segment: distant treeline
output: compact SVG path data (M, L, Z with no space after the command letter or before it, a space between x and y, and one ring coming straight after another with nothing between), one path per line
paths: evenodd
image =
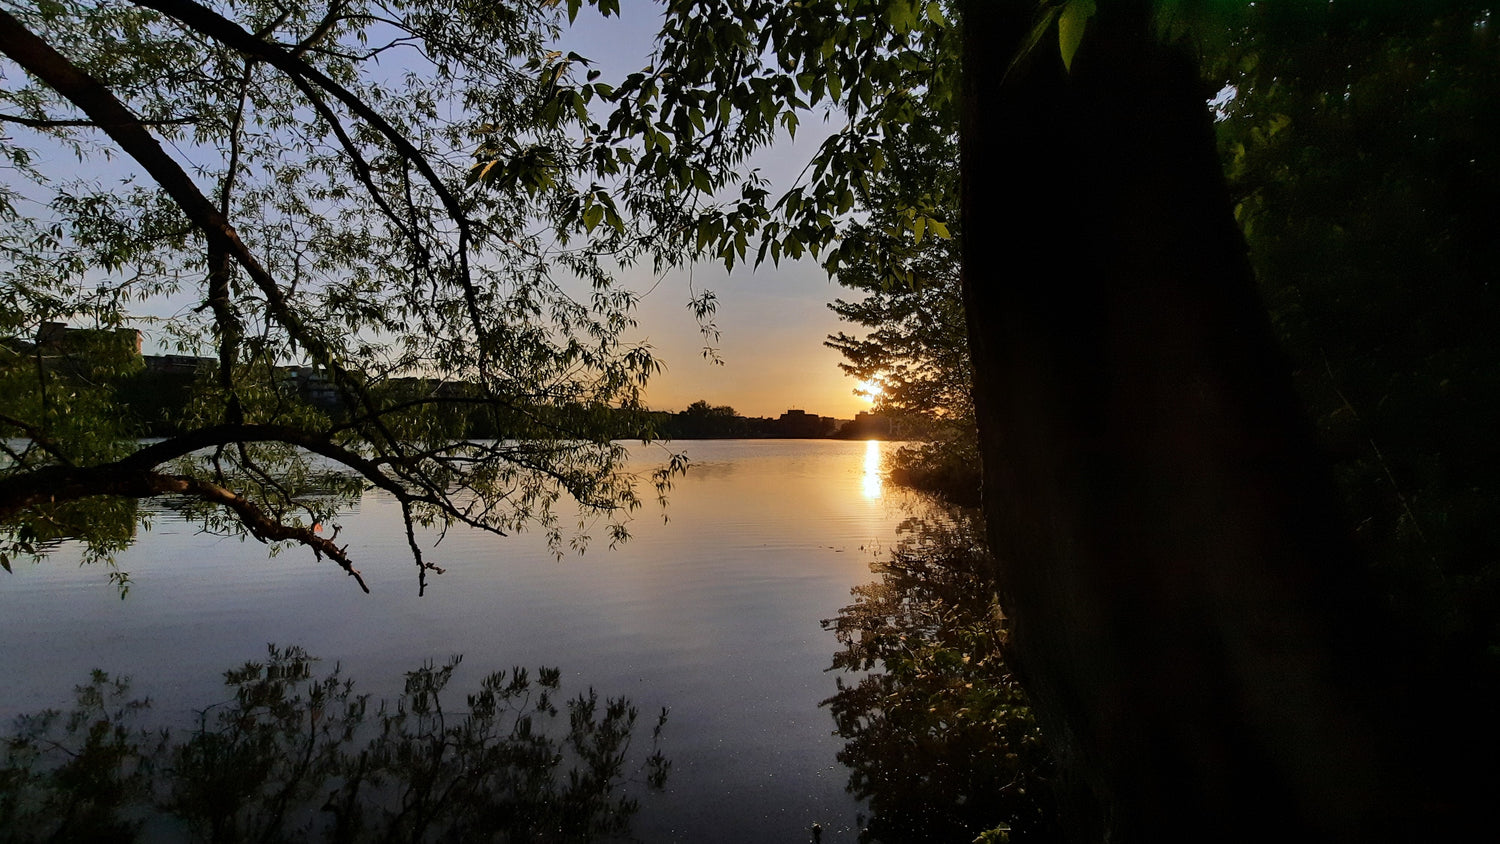
M859 413L854 420L841 420L791 408L777 418L740 416L733 407L698 400L679 412L626 409L575 402L541 404L527 398L482 397L476 385L459 380L397 377L367 380L364 385L371 398L417 424L417 430L447 438L502 439L568 438L578 431L602 432L613 439L811 438L893 438L892 422L875 414ZM215 393L218 363L212 358L183 355L142 355L140 334L132 329L77 329L49 322L34 343L8 338L3 347L17 359L33 358L45 370L65 379L82 379L112 392L111 405L123 410L141 436L170 436L193 424L197 409ZM285 411L297 405L338 420L350 417L348 400L326 371L309 365L271 366L273 390L257 399Z
M477 402L478 391L464 382L395 377L382 383L373 393L394 403L413 402L413 413L422 414L449 433L480 439L535 437L548 431L589 430L581 424L603 424L615 439L836 438L891 438L892 426L884 417L861 412L855 420L841 420L792 409L775 418L741 416L731 406L712 406L701 400L678 412L571 405L499 407ZM210 374L211 360L170 356L144 356L145 366L118 378L115 397L140 421L146 436L171 436L188 413L197 380ZM347 413L338 391L323 374L308 367L286 367L281 383L286 398L305 402L338 419Z
M888 438L892 432L891 424L881 416L862 412L853 420L840 420L791 409L776 418L740 416L731 406L712 406L701 400L693 403L685 410L677 412L651 411L646 414L658 436L670 439L761 438Z

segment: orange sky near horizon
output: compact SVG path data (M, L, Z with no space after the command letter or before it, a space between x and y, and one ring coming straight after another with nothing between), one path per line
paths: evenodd
M637 315L641 326L632 338L649 342L667 369L652 379L646 391L648 405L657 410L677 411L700 399L715 405L730 405L742 416L778 416L792 407L819 415L847 419L871 408L871 400L856 394L861 384L837 368L843 356L823 344L828 334L849 329L825 304L851 292L833 283L816 263L806 260L726 273L721 266L703 266L670 272L643 300ZM712 363L701 354L705 342L687 305L693 290L712 290L720 303L714 320L721 334L717 346L722 365ZM631 284L641 290L640 279Z

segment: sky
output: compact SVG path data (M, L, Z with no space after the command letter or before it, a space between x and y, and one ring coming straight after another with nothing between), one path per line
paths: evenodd
M833 283L815 261L806 258L757 269L737 267L729 274L718 264L702 263L657 277L648 267L624 274L625 284L645 294L640 308L638 339L649 342L667 368L648 387L647 400L654 409L680 410L700 398L714 405L729 405L744 416L777 416L791 408L843 419L870 408L870 401L856 394L857 382L839 370L840 353L823 345L828 334L851 329L826 307L835 298L853 298L854 293ZM648 63L652 40L659 24L659 6L642 0L625 0L620 18L602 19L593 8L584 7L574 26L559 39L559 48L586 56L609 78L636 71ZM790 185L828 132L814 119L806 119L794 143L784 142L749 163L780 185ZM721 334L716 346L723 364L717 365L703 358L704 340L687 305L695 291L712 290L720 304L714 320Z

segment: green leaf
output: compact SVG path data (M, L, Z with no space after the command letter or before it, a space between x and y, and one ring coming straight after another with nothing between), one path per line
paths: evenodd
M917 10L910 0L896 0L887 7L886 14L887 21L895 32L899 34L907 32L914 28L919 20Z
M1052 5L1044 8L1024 41L1022 46L1012 58L1005 74L1005 78L1017 70L1019 66L1029 58L1060 12L1061 6Z
M1081 43L1088 19L1096 12L1096 0L1069 0L1059 16L1058 25L1060 49L1065 68L1071 73L1071 63Z
M591 232L603 219L605 210L603 206L599 205L592 205L583 212L583 220L586 231Z

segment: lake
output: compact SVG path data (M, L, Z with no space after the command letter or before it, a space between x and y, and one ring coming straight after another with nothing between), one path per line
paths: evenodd
M0 579L0 677L5 677L0 719L67 703L69 691L95 668L134 676L136 693L151 696L155 716L186 725L195 709L224 698L223 670L265 655L266 643L299 644L328 663L339 662L362 691L393 698L406 671L459 652L466 656L453 686L461 694L489 671L514 666L559 666L566 695L593 686L603 695L628 695L641 711L637 740L647 742L654 712L671 707L663 747L673 766L664 794L644 796L634 832L644 841L794 842L810 840L813 823L822 825L822 842L855 841L862 806L846 793L847 772L834 758L842 743L820 703L834 693L836 674L827 670L838 643L819 624L850 602L850 588L873 579L868 564L894 543L903 509L878 476L882 442L820 440L680 441L693 466L673 489L666 524L650 505L637 513L630 542L611 552L602 536L585 555L555 560L539 535L501 537L454 529L428 557L446 568L420 599L396 504L382 493L369 492L343 520L343 540L373 591L367 596L334 565L297 548L269 558L260 543L200 535L193 525L163 516L118 561L134 582L123 602L98 568L78 567L64 554ZM660 451L636 447L639 470L647 471Z

